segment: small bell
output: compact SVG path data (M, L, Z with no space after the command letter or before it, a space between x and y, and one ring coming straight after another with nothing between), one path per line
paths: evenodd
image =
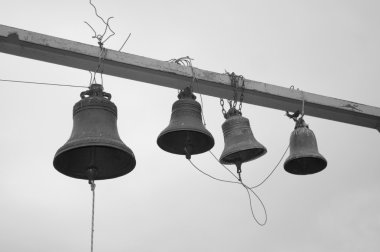
M292 174L301 175L307 175L316 173L322 171L327 166L327 162L325 158L320 154L318 150L316 138L312 130L310 130L308 126L305 122L302 117L297 120L295 128L290 137L290 142L289 146L290 152L289 156L284 163L284 169L288 172Z
M202 122L201 111L201 107L199 103L195 101L196 98L189 87L188 87L179 93L178 98L180 99L173 103L171 117L169 125L158 135L157 142L158 146L165 151L175 154L186 155L187 160L191 158L191 155L203 153L211 149L214 145L214 140L211 134L205 127Z
M258 158L265 154L267 150L264 146L255 139L251 130L249 120L241 115L241 112L240 112L234 108L231 108L226 115L226 120L222 126L224 137L225 146L220 158L220 163L225 164L236 164L238 171L239 176L240 174L240 168L242 163L250 161Z
M81 93L81 100L74 105L73 112L73 129L69 140L56 152L53 163L54 167L60 172L70 177L89 180L95 180L115 178L126 174L133 170L136 164L135 158L132 150L125 145L121 140L118 133L116 121L117 119L117 108L114 103L110 101L111 94L103 92L103 87L98 84L92 84L89 90Z

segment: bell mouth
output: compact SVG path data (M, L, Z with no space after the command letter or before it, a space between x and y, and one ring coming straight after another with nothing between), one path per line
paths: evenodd
M64 151L58 151L54 158L53 164L56 170L67 176L75 178L88 180L89 178L88 169L94 168L96 171L95 175L93 179L98 180L110 179L122 176L132 171L136 165L136 161L132 151L128 152L125 150L107 146L88 146L86 147L81 147L63 150ZM97 154L94 155L94 150Z
M267 150L264 148L252 148L254 149L250 149L239 151L234 153L222 155L220 159L220 163L225 164L235 164L239 162L242 163L254 160L266 154Z
M185 155L189 154L193 155L203 153L210 150L214 145L214 140L212 136L205 133L206 132L202 132L187 130L175 130L171 132L162 132L157 139L157 143L160 148L170 153L174 154ZM189 145L191 145L191 153L187 153L185 149Z
M317 173L323 170L327 167L327 161L323 158L321 156L315 157L317 156L310 156L306 157L304 156L302 157L294 157L291 159L285 161L284 165L284 169L288 172L295 175L308 175Z

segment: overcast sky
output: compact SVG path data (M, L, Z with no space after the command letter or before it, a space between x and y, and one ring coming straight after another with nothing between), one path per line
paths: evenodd
M172 103L176 100L177 90L104 75L104 87L118 108L118 127L121 138L135 153L137 164L133 172L117 179L97 182L96 195L94 251L166 251L215 251L219 252L240 251L379 251L380 247L380 176L379 133L375 130L307 116L306 120L317 137L319 150L329 162L325 171L309 176L297 176L286 173L281 164L269 180L256 190L268 210L268 224L263 227L256 224L251 216L247 194L243 187L214 181L195 170L184 157L163 152L156 144L157 135L169 124ZM191 56L195 67L221 73L228 71L243 75L247 78L286 87L294 86L305 91L379 107L380 59L380 3L374 0L262 1L194 1L164 0L115 1L95 0L99 14L106 18L112 16L111 25L116 34L104 46L118 51L128 34L133 33L122 51L159 60ZM72 107L79 100L80 88L42 86L0 82L2 93L0 104L1 123L0 130L0 251L36 251L79 252L90 251L91 193L87 181L66 177L55 170L52 164L54 154L69 138L72 128ZM91 30L83 21L88 21L100 34L104 27L96 17L88 1L1 0L0 24L90 44L97 45ZM262 158L242 165L244 180L251 185L259 183L273 168L286 148L294 124L282 111L243 104L243 115L250 120L255 137L269 150ZM81 85L89 85L90 74L84 71L0 53L0 79L7 79ZM219 157L224 147L221 125L224 120L218 98L203 96L207 127L215 139L214 153ZM233 179L207 152L192 159L199 167L218 178ZM264 213L258 201L253 199L253 208L259 220L264 221Z

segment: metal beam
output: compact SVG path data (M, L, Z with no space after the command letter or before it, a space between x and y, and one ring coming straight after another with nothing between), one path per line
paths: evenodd
M303 99L305 102L305 114L311 116L332 120L375 129L380 129L380 108L343 100L300 91L246 79L245 83L246 89L244 97L244 102L252 104L285 111L295 111L301 109ZM19 29L11 27L0 25L0 52L57 64L80 69L92 71L96 70L98 64L100 51L99 47ZM110 75L177 89L182 89L190 84L193 76L190 68L179 64L162 61L107 49L104 61L104 74ZM194 68L194 72L198 83L195 87L196 91L203 94L218 97L231 99L232 91L230 80L227 75Z

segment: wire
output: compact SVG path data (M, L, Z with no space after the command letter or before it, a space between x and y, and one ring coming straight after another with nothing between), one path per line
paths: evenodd
M189 161L192 165L195 168L200 172L205 175L215 180L223 182L238 184L241 184L247 191L249 197L250 207L251 213L256 223L260 225L260 226L264 226L266 224L267 220L267 213L266 208L264 204L258 195L250 188L240 181L239 182L235 181L230 181L217 178L210 175L200 169L189 159L188 158ZM259 201L263 208L265 215L265 220L263 223L259 222L255 215L253 211L251 195L250 197L250 190ZM232 175L238 179L226 166L225 168L232 173Z
M85 23L90 26L90 28L94 31L95 35L93 38L97 38L99 43L102 44L103 44L110 38L115 35L115 33L111 28L109 24L109 20L113 18L114 17L109 17L107 20L107 22L98 14L96 6L93 4L91 0L89 0L90 5L94 8L95 14L106 26L104 31L102 35L97 35L95 30L86 22ZM112 33L113 34L109 35L103 42L104 35L106 34L108 28Z
M261 182L258 184L254 186L250 187L250 189L256 188L263 184L265 181L269 179L269 178L274 172L277 168L279 164L280 164L283 159L289 148L289 145L288 145L285 151L280 159L276 165L266 178Z
M215 159L218 163L219 163L231 174L238 180L239 178L230 170L224 165L220 163L216 156L215 156L211 150L209 152Z
M244 183L241 183L243 186L247 191L249 199L251 213L253 218L254 218L255 222L261 226L264 226L267 222L268 218L267 215L267 211L265 206L261 199L252 189L252 188L247 187ZM250 196L250 191L252 192L259 201L263 208L265 216L265 221L262 223L259 222L255 215L253 211L251 195Z
M211 178L218 181L230 183L240 184L240 182L231 181L227 180L220 179L208 174L208 173L205 172L200 169L189 159L188 159L190 163L191 163L193 167L197 169L198 171Z
M251 189L259 187L261 185L269 179L269 178L274 172L283 159L289 148L289 145L288 145L285 151L280 159L276 165L269 174L263 181L258 184L254 186L248 187ZM218 162L219 163L230 173L237 179L239 178L229 169L223 164L221 164L217 158L213 153L211 150L209 152Z
M96 74L99 73L99 70L101 70L100 73L101 79L101 85L103 85L103 80L104 60L106 56L107 52L106 48L104 48L101 44L100 47L100 52L98 60L98 64L97 68L94 72L93 79L91 81L90 85L93 84L97 84L96 79Z
M50 83L40 82L24 81L14 80L4 79L0 79L1 82L10 82L17 83L32 84L41 85L58 86L67 87L84 88L88 88L88 86L74 85L64 84Z
M127 38L124 42L120 49L118 51L120 52L123 48L126 43L129 39L131 35L131 34L130 32Z
M107 20L106 24L105 22L106 27L103 34L102 33L101 38L103 38L107 31L107 27L112 33L112 34L108 36L105 40L101 42L103 44L110 38L115 35L115 33L111 28L109 24L109 20L115 17L109 17Z
M263 181L258 184L254 186L250 187L246 185L242 182L241 183L243 186L247 191L249 198L251 214L255 221L255 222L261 226L264 226L267 222L268 217L267 216L267 211L265 206L262 200L261 199L252 189L256 188L260 186L269 179L283 159L289 148L289 144L279 161L269 174ZM258 199L263 208L265 215L265 220L263 223L259 222L255 215L253 211L252 202L250 191ZM237 179L239 180L239 178L229 169L223 164L221 164L217 158L210 149L210 154L230 173Z

